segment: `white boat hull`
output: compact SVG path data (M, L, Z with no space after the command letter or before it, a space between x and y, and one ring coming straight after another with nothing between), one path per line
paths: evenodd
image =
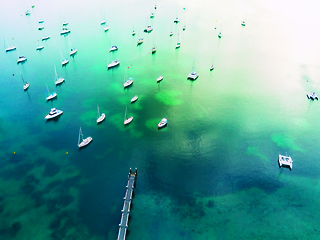
M85 140L84 138L82 142L78 144L78 147L81 148L86 146L92 141L92 137L87 137Z
M96 120L98 124L99 123L101 122L105 119L105 115L103 112L100 117Z

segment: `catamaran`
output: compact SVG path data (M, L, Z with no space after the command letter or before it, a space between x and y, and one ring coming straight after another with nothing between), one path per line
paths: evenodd
M47 88L46 97L47 95L46 100L48 101L54 99L57 95L57 93L55 92L50 93L47 84L46 86Z
M105 114L103 112L100 116L99 106L97 106L97 117L96 122L98 123L102 122L105 118Z
M167 120L168 119L164 118L159 122L158 127L158 128L162 128L162 127L166 126L167 122Z
M117 59L113 61L109 64L108 65L108 69L111 68L112 68L120 64L120 63Z
M133 118L133 116L132 116L128 118L126 118L127 108L126 106L124 121L124 125L126 125L132 122Z
M52 108L50 111L45 117L46 120L52 119L62 114L64 112L55 108Z
M64 82L65 79L61 77L59 79L58 77L56 69L56 67L54 66L56 78L55 84L58 85Z
M90 137L90 136L84 139L83 140L83 135L81 130L81 126L79 132L78 144L78 147L81 148L86 146L92 141L92 137ZM82 138L82 142L81 140Z

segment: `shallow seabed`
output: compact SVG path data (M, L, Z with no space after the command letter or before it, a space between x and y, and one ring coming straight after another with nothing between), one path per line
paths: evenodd
M283 1L253 1L249 0L212 2L204 1L96 1L9 1L0 11L0 34L4 40L4 45L16 45L18 50L0 53L1 72L0 105L0 233L1 239L88 239L92 240L116 239L129 168L139 168L127 239L317 239L319 234L320 208L319 160L320 102L307 100L306 94L313 91L319 94L320 64L320 43L318 4L309 0L302 3ZM293 169L279 168L277 162L278 154L287 154L293 158ZM80 126L85 137L90 136L94 139L86 148L79 150L77 144ZM63 110L63 114L57 119L45 122L44 117L53 107ZM58 94L57 99L46 103L46 86ZM71 32L68 36L59 36L64 21L68 21ZM97 105L107 118L100 124L96 125ZM123 124L126 106L128 116L134 116L133 122L125 128ZM65 82L56 88L54 65L59 77L65 78ZM119 66L108 70L106 65L116 58L121 62ZM159 130L156 125L164 117L168 119L168 126ZM134 79L133 85L124 90L123 83L128 76ZM196 81L186 80L192 70L200 75ZM29 59L22 64L15 63L20 54ZM21 76L30 83L29 89L23 92L23 82ZM111 28L106 32L100 22L103 18ZM68 56L71 47L79 49L74 57ZM61 59L68 57L70 61L67 66L61 67ZM155 29L149 34L142 32L149 24ZM44 19L44 29L38 31L39 19ZM108 52L112 45L118 45L119 51ZM130 104L130 98L139 95L137 102ZM165 76L161 83L155 82L159 75ZM144 38L144 43L137 47L138 38ZM36 46L44 44L44 50L36 51ZM155 44L158 50L154 55L150 52ZM172 23L176 17L180 17L180 24ZM47 35L51 37L47 42L40 39ZM181 44L180 49L174 49L178 40ZM149 19L151 12L155 12L155 18ZM216 68L210 72L209 68L213 63ZM138 33L134 36L130 35L134 29ZM31 16L24 15L29 8ZM244 19L247 26L240 26ZM222 38L216 37L221 30Z

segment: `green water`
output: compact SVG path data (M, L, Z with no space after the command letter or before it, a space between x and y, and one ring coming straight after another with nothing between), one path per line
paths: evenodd
M319 102L307 100L306 93L319 90L320 65L317 4L312 1L301 3L288 3L284 1L247 1L218 2L166 1L156 2L136 1L100 2L76 1L34 2L10 1L0 11L0 34L7 39L9 45L16 45L19 51L0 52L1 71L0 152L0 239L116 239L129 168L139 168L127 239L317 239L319 234L319 141ZM277 162L278 155L287 153L293 158L293 169L279 168ZM85 136L93 137L93 143L79 151L77 144L80 126ZM63 115L56 120L45 122L44 117L53 107L63 110ZM58 94L57 99L46 103L46 85ZM106 121L96 125L97 104L106 115ZM61 37L62 21L68 21L71 34ZM134 83L130 88L123 89L124 76L133 77ZM134 116L133 122L124 128L123 123L126 106L128 116ZM200 75L194 83L186 79L192 69ZM65 82L56 88L54 67ZM157 124L165 116L168 120L168 126L158 131ZM120 62L120 66L107 70L107 64L117 58ZM23 64L17 65L18 52L29 59ZM20 73L31 85L24 93ZM104 17L111 28L106 33L100 22ZM70 62L65 68L60 65L62 57L69 57ZM78 48L78 53L73 57L68 56L70 47ZM44 19L44 30L37 31L39 19ZM142 32L149 24L155 29L149 34ZM109 53L110 45L118 45L119 51ZM155 79L162 74L165 80L157 84ZM130 100L136 94L139 100L131 105ZM40 41L44 46L43 50L35 51ZM144 37L144 43L137 47L137 40ZM52 37L43 43L40 39L46 35ZM155 44L158 50L154 55L150 52ZM176 42L181 41L181 49L175 49ZM32 14L28 17L23 14L29 8ZM179 24L172 23L177 16L181 19ZM246 20L246 27L241 26L241 20ZM155 13L154 19L149 18L151 11ZM130 35L134 29L138 33L134 36ZM208 71L213 63L216 69ZM216 36L222 31L222 39Z

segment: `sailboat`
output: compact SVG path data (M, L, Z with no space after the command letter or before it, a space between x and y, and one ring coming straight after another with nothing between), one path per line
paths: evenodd
M28 89L29 87L29 83L28 82L24 82L24 80L22 75L21 73L21 77L24 84L23 87L24 91Z
M125 81L123 85L124 85L124 88L129 87L131 84L132 86L133 80L134 79L130 77L129 79Z
M221 32L222 30L222 25L221 23L220 33L219 31L218 38L221 38L222 36Z
M138 100L138 96L136 95L131 99L131 103L133 103Z
M7 53L8 52L16 49L16 47L14 46L9 46L7 40L5 36L5 41L7 48L5 49Z
M77 49L75 48L71 48L70 41L70 37L69 40L69 44L70 52L70 56L74 56L77 52Z
M124 121L124 125L126 125L132 122L133 118L133 116L132 116L128 118L126 118L127 111L127 107L126 106Z
M211 71L214 69L214 65L212 64L210 68L210 72ZM213 60L212 61L213 63Z
M98 123L102 122L105 118L105 114L103 112L100 116L99 106L97 106L97 118L96 122Z
M188 75L187 79L196 80L199 76L194 70L194 60L193 63L192 72Z
M154 45L151 52L152 52L152 54L156 53L157 49L156 45L155 47L155 42Z
M175 48L177 49L180 48L181 45L179 41L179 32L178 34L178 41Z
M47 88L46 97L47 95L46 100L48 101L55 98L57 95L57 93L55 92L50 93L47 84L46 86Z
M84 139L83 140L83 135L81 130L81 126L80 128L79 133L78 143L78 147L81 148L86 146L92 141L92 137L88 137Z
M61 77L59 79L58 77L56 69L56 67L54 66L56 78L55 84L58 85L64 82L65 79Z
M17 48L18 54L18 58L17 63L21 63L26 61L27 59L27 58L23 56L19 56L19 52Z
M61 54L62 62L62 66L63 66L69 63L69 59L65 58L67 59L63 59L62 54L62 52L60 52Z
M114 45L112 45L112 39L110 36L111 47L109 51L111 52L114 51L118 50L118 47Z

